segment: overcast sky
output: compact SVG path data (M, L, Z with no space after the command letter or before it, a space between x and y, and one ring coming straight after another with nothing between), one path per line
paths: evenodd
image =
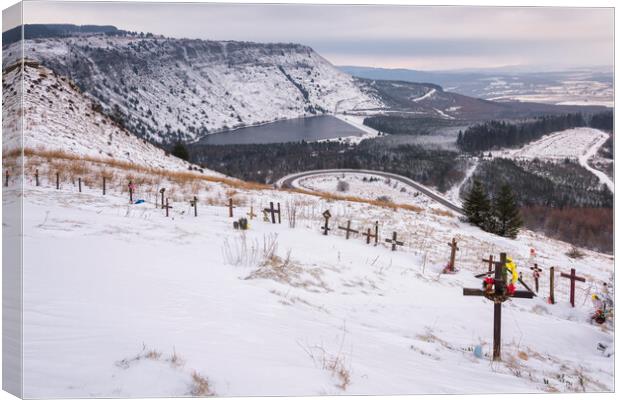
M422 69L450 69L496 67L509 65L558 66L613 65L613 8L510 8L389 6L185 4L139 3L99 3L25 2L24 9L24 23L61 23L114 25L121 29L150 32L167 36L223 40L239 40L265 42L295 42L309 45L334 64Z

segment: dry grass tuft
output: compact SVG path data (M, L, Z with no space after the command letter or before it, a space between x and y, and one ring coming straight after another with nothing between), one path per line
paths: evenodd
M211 390L210 385L208 380L195 371L193 371L191 376L192 376L193 385L191 391L191 396L201 397L212 396L216 394Z

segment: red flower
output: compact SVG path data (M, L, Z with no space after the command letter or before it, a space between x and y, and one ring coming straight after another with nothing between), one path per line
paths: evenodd
M507 294L509 295L513 295L515 292L516 288L514 284L510 283L511 284L508 284L506 288L507 290Z
M484 283L487 285L493 285L495 282L494 278L490 277L488 277L484 279Z

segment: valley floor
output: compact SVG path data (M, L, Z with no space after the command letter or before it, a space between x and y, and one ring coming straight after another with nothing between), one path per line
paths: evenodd
M79 194L70 183L60 189L27 185L24 194L24 381L26 397L106 397L206 395L238 396L279 395L459 393L583 391L613 391L614 363L596 349L599 342L613 346L613 326L590 324L590 293L595 293L613 272L613 257L584 250L585 257L576 261L564 255L571 246L526 231L516 241L495 237L460 222L454 215L426 210L413 212L271 190L236 192L236 217L247 214L251 204L256 212L275 200L283 203L282 225L263 222L262 215L251 221L248 232L234 230L226 206L207 198L221 195L226 189L215 184L200 189L198 218L179 192L168 219L153 203L155 195L145 195L146 203L129 205L125 194L102 194L96 187ZM481 287L473 273L487 270L481 259L505 250L516 259L527 283L532 284L529 266L536 262L545 269L556 266L556 305L546 303L547 279L543 272L541 296L531 300L515 299L503 305L503 362L490 362L493 305L483 298L463 297L462 287ZM350 218L355 227L368 227L379 219L382 238L397 230L406 246L393 253L386 244L368 245L358 236L347 241L337 228ZM568 272L573 266L588 282L578 284L576 309L567 304L568 280L559 278L559 271ZM458 239L457 274L440 274L449 256L448 240ZM330 236L322 236L319 230L325 208L333 214ZM289 227L290 209L297 208L296 228ZM483 350L482 358L476 358L472 350L479 344ZM537 258L529 258L530 248L536 248ZM5 192L4 202L13 201Z

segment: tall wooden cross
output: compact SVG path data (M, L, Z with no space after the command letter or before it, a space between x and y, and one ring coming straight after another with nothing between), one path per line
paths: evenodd
M164 199L164 195L166 190L165 188L161 188L159 192L160 192L161 196L161 208L163 209L165 206Z
M173 208L173 207L169 205L169 200L170 199L166 198L165 203L166 204L162 207L165 208L166 216L167 217L169 217L169 209Z
M457 245L457 241L454 237L451 242L452 243L448 243L448 246L450 246L451 250L449 266L449 271L454 272L455 266L455 261L456 251L460 250Z
M233 204L233 199L231 198L229 198L228 205L229 213L229 217L232 218L233 216L233 209L236 208Z
M570 279L570 302L572 307L574 308L575 306L575 281L585 282L586 280L585 278L577 276L575 268L571 268L571 272L572 273L568 274L562 272L560 276L566 278Z
M396 246L402 246L405 244L401 241L398 241L397 238L397 232L393 232L391 240L390 238L384 240L388 243L391 243L391 249L392 251L396 251Z
M372 232L373 230L370 228L368 228L366 233L362 233L362 236L366 236L366 243L369 244L372 237L373 239L374 237L375 247L378 243L378 221L376 221L374 227L374 235Z
M197 216L197 200L198 200L196 196L195 195L191 201L190 199L190 207L191 205L194 209L194 214L196 218Z
M39 172L37 168L35 171L35 183L37 187L40 185L39 182Z
M495 263L495 267L493 283L488 285L483 289L479 289L463 288L463 296L483 296L494 302L494 324L493 347L493 360L501 360L501 319L502 303L510 298L533 298L534 294L530 291L515 290L512 294L508 294L506 290L506 280L504 272L506 261L506 253L501 253L499 262Z
M345 236L348 241L351 232L355 233L359 233L359 231L357 230L351 229L351 221L349 220L348 219L346 227L338 226L338 229L346 231Z
M247 214L247 216L251 219L249 220L253 220L253 218L257 216L254 212L253 209L253 205L252 207L251 205L250 210Z
M539 268L537 264L535 263L533 267L531 267L529 268L533 271L533 275L535 283L535 288L537 294L539 291L539 282L540 274L543 270Z
M323 235L328 235L328 231L332 229L330 228L329 227L329 220L331 217L332 216L329 210L324 211L322 214L325 220L324 222L324 226L320 228L323 229Z

